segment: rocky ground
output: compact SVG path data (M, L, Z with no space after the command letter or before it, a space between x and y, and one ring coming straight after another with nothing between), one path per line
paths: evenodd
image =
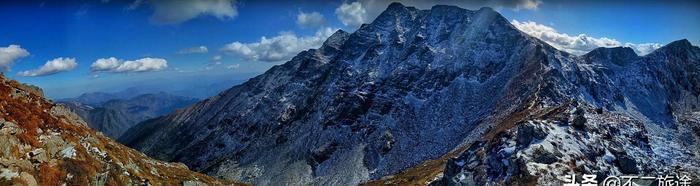
M0 185L182 185L239 185L233 182L221 180L188 170L186 165L178 163L171 163L155 160L137 151L124 146L95 131L89 129L84 121L64 107L55 104L43 98L40 89L24 85L0 75Z
M582 174L596 175L598 183L602 183L607 176L638 175L654 176L661 175L670 175L679 177L686 175L696 178L700 164L696 157L699 149L697 143L683 144L683 141L697 141L700 136L679 130L677 135L684 135L684 138L650 139L649 131L641 121L624 115L604 111L583 105L565 105L546 114L518 121L513 127L496 133L493 138L474 142L460 155L448 160L442 176L431 184L438 185L488 185L496 183L519 185L561 185L568 175L576 175L580 181ZM637 181L641 185L657 185L652 181ZM682 127L697 126L696 123L684 122ZM684 155L665 155L670 152ZM700 184L697 179L694 184Z

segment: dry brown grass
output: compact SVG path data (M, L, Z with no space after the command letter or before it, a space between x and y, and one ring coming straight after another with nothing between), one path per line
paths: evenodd
M38 181L40 185L49 186L58 186L61 180L62 172L56 167L52 167L47 163L42 163L39 167L39 172L38 177L39 175L39 179Z
M370 186L383 185L413 185L417 186L422 185L426 185L444 171L445 166L449 158L454 157L460 154L466 150L470 145L466 145L444 155L437 159L431 160L427 160L418 165L401 172L392 176L383 178L379 180L375 180L371 181L361 184L362 185Z

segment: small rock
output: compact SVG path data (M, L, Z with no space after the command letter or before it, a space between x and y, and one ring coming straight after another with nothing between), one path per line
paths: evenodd
M76 152L73 146L70 146L66 148L61 151L60 153L62 157L63 158L71 158L75 157L76 153Z
M185 181L184 183L183 181L183 186L207 186L207 184L197 181Z
M389 152L393 147L395 143L395 139L393 135L388 131L387 131L382 135L381 140L382 142L380 152L383 155Z
M544 149L544 148L540 146L534 149L533 150L533 157L536 163L550 164L556 162L557 162L558 159L556 155L555 154Z
M10 180L15 177L19 176L19 174L18 173L13 171L9 169L4 168L0 170L0 178L7 179L5 180Z
M595 108L597 109L595 110L597 114L602 114L603 112L603 108L601 107L597 107L599 108Z
M520 146L526 146L530 144L533 140L540 140L545 138L547 134L540 128L531 123L522 123L518 126L517 131L517 144Z
M639 171L637 167L637 162L633 159L625 155L626 156L622 156L618 157L618 161L619 167L622 173L627 174L637 174Z
M337 145L335 142L331 142L333 143L328 143L321 146L315 149L311 152L312 157L315 162L320 163L330 158L335 151L336 151Z
M585 125L587 121L587 119L583 116L585 115L585 111L583 109L577 108L575 112L573 114L572 126L577 129L585 129Z
M19 178L25 185L30 186L37 186L38 184L35 178L30 174L26 172L21 172Z
M47 162L48 160L48 158L44 149L42 149L38 148L40 149L35 149L29 152L28 154L30 159L32 163L38 163Z

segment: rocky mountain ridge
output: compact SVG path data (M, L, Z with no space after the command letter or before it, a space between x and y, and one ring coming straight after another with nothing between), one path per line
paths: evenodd
M560 184L563 175L588 173L603 174L627 173L654 174L645 167L671 164L658 172L696 171L699 159L696 127L700 78L700 49L683 40L671 43L645 56L638 56L628 48L597 49L583 56L575 56L559 50L518 30L490 7L473 11L451 6L435 6L428 11L393 3L370 24L363 25L353 33L337 31L320 48L304 51L285 64L279 65L244 83L178 112L144 122L133 128L120 141L159 159L183 162L196 170L227 179L240 179L263 185L341 185L365 183L404 184L524 184ZM538 133L535 139L517 139L524 134ZM594 164L601 159L611 161L603 166ZM623 154L619 149L629 147L635 151ZM609 134L626 136L631 139L617 139ZM597 144L594 149L584 147L588 142ZM572 138L564 144L556 140Z

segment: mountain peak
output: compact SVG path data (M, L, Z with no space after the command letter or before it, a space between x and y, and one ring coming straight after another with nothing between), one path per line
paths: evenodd
M407 7L402 4L397 2L392 2L382 14L401 14L401 12L403 12L407 10L407 8L414 8L412 7Z
M682 39L680 40L674 41L664 46L664 48L668 47L679 48L690 48L694 46L686 39Z
M586 57L617 57L622 57L626 58L633 57L638 57L638 56L631 47L613 47L609 48L605 47L599 47L583 55Z
M384 22L388 20L392 19L392 17L403 17L411 14L411 12L417 11L417 9L413 7L407 7L400 3L396 2L389 4L389 6L375 19L375 23L377 21Z
M693 52L694 50L696 54L700 49L697 48L699 47L694 46L686 39L682 39L680 40L674 41L652 52L653 55L664 54L671 54L679 56L684 56L690 53L695 53Z
M399 2L392 2L387 8L386 10L398 9L402 9L406 7L405 6Z
M339 48L345 41L349 36L350 34L340 29L339 29L328 38L324 42L322 46L325 47Z
M611 62L618 65L623 65L627 62L635 58L639 57L632 48L628 47L615 47L609 48L603 47L599 47L582 56L586 61L597 63L606 62Z

